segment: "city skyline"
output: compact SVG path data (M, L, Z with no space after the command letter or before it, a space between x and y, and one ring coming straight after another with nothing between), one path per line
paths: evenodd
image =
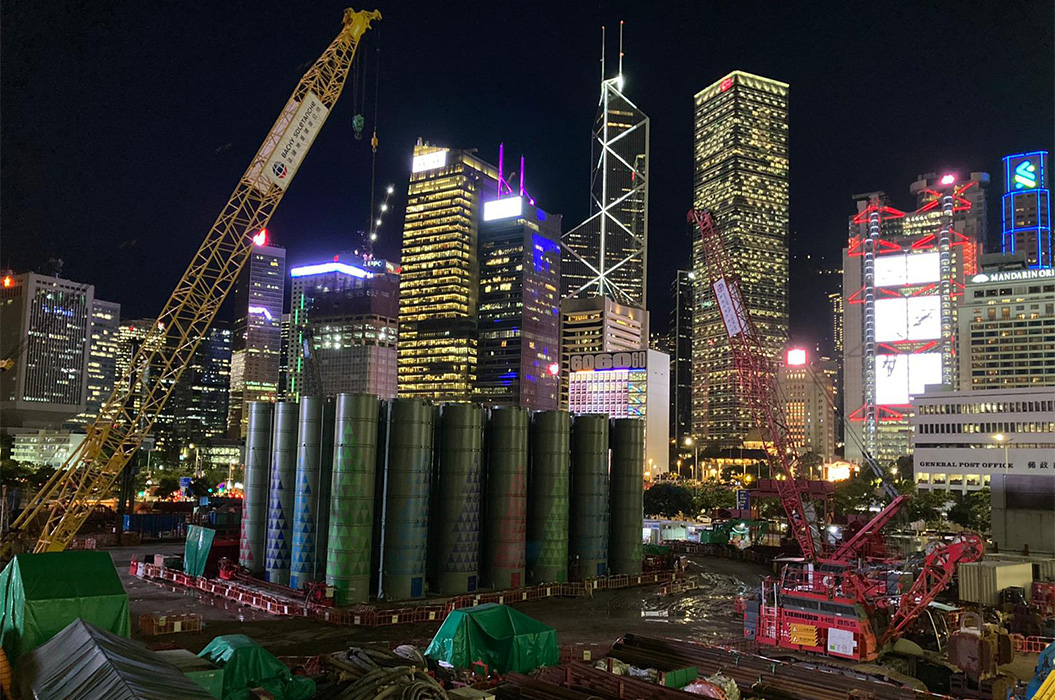
M846 55L844 63L817 75L814 44L764 26L748 41L736 27L743 11L713 7L704 28L697 13L672 8L647 14L630 6L595 12L574 9L559 28L538 21L545 13L511 9L516 17L480 9L481 28L513 20L538 28L539 41L551 50L503 64L503 72L522 72L536 106L512 109L517 90L486 67L473 68L487 87L467 104L454 104L466 84L453 75L406 96L396 86L422 69L415 56L434 53L449 18L425 13L415 22L400 8L387 9L381 55L378 180L403 186L409 173L408 149L417 135L451 147L474 145L492 162L499 143L528 156L531 193L573 223L589 215L582 184L589 178L589 133L596 102L600 24L609 25L608 65L616 61L615 26L625 17L625 88L652 120L650 311L653 325L663 328L671 304L666 293L677 267L687 265L689 241L682 219L691 199L691 122L685 115L694 92L731 70L742 69L791 83L795 96L791 108L791 323L796 342L811 344L820 337L800 337L822 324L795 289L817 264L836 265L851 195L881 182L907 182L928 169L999 172L1002 156L1051 147L1050 65L1011 40L1019 26L1051 26L1036 19L1051 8L1036 4L985 22L991 8L972 8L972 18L951 17L957 39L927 36L928 51L955 56L957 46L972 45L987 53L987 61L955 60L940 85L917 74L896 47L916 44L933 10L916 9L911 17L892 15L881 38L866 32L856 45L842 31L859 21L851 8L819 8L794 14L798 21L808 21ZM126 72L127 81L92 96L71 88L69 98L82 98L71 123L46 114L16 140L4 131L5 165L26 175L4 183L5 248L0 266L47 272L52 257L65 260L64 276L96 282L100 296L123 303L131 317L154 314L210 218L231 177L273 110L270 94L287 87L298 68L288 56L309 58L318 49L307 30L289 37L282 62L259 61L256 68L237 67L239 52L256 53L252 39L226 47L223 59L207 50L188 65L177 61L194 27L238 23L241 35L266 37L291 9L278 7L265 18L228 9L172 8L172 47L158 46L143 65L124 59L120 44L105 56L93 56L82 70ZM369 214L369 134L359 143L347 127L325 131L288 203L271 224L275 241L289 250L291 265L355 246ZM90 131L105 139L114 128L137 135L114 153L121 166L97 175L55 212L36 201L55 173L85 170L80 154L63 168L49 166L73 137L83 141ZM64 32L62 18L44 8L19 8L3 30L10 47L40 22L57 27L45 33L68 36L75 50L100 37L118 41L121 13L90 14ZM22 81L5 80L4 91L13 110L37 109L71 76L28 55L6 52L5 62ZM900 90L881 104L869 106L856 87L855 67L867 62L899 81ZM940 116L968 70L985 89L972 106L973 119ZM396 258L405 196L393 200L393 214L379 230L378 255ZM169 130L165 115L175 110L186 121L200 117L191 101L215 109L215 120L197 130ZM135 128L105 105L116 99L141 104ZM147 95L153 82L140 79L143 70L171 76L170 96ZM207 70L238 84L236 100L196 77ZM907 133L897 122L906 111L939 115ZM430 71L466 65L462 48L442 55ZM316 8L297 21L322 27L333 22L327 8ZM336 119L346 125L361 107L353 98L338 104ZM368 37L364 53L367 62L378 60L376 37ZM707 44L705 53L676 51L692 40ZM990 234L998 229L998 206L990 202ZM179 202L166 201L158 192L183 192ZM122 269L119 280L95 272L104 269ZM147 193L137 183L163 179ZM861 132L870 134L869 148L860 151ZM176 165L194 161L193 175ZM998 116L1005 129L986 129ZM908 197L894 190L895 202Z

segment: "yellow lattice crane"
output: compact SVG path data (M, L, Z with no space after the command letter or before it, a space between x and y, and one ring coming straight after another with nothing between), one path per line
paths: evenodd
M59 551L66 547L80 528L96 502L109 497L114 482L146 437L191 357L248 260L256 238L266 226L327 117L342 92L359 40L380 13L347 9L344 14L342 30L311 68L305 73L180 280L147 339L142 344L82 444L30 502L5 535L0 556L9 557L16 541L24 535L36 535L39 522L43 521L34 552Z

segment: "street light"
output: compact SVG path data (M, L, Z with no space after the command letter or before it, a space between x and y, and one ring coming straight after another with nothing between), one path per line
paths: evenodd
M687 447L694 447L693 478L698 481L697 471L698 463L698 450L699 446L692 436L687 436L684 440L684 445Z
M1011 440L1008 436L1002 433L998 433L991 436L998 444L1002 445L1004 452L1004 466L1003 483L1002 485L1005 489L1006 494L1006 479L1009 468L1009 455L1008 451Z

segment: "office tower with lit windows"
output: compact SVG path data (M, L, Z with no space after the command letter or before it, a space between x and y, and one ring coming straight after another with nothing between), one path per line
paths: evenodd
M985 193L989 180L987 173L975 172L964 178L954 173L922 175L909 187L918 207L913 211L896 210L883 192L857 195L857 212L849 218L849 245L843 250L844 366L845 457L860 463L866 452L886 465L911 451L911 397L921 394L927 385L942 385L954 390L958 385L957 318L967 281L977 272L978 258L986 233Z
M128 381L132 383L130 399L134 410L138 411L145 388L158 373L145 365L137 367L129 379L126 375L138 351L146 344L156 351L165 336L160 329L154 329L155 319L135 319L122 321L118 329L117 340L118 346L115 364L117 381ZM178 411L176 403L170 398L155 419L151 431L155 448L162 452L175 447L175 416Z
M784 354L783 361L777 372L777 389L792 442L799 456L812 452L828 463L835 459L836 437L835 387L830 372L825 372L821 364L825 361L813 359L809 350L804 348L789 348Z
M261 241L255 242L249 261L243 269L235 290L235 302L236 316L233 328L228 423L228 438L237 439L245 436L248 418L246 407L250 401L273 401L277 399L279 383L281 344L281 326L285 277L285 249L270 244L265 230Z
M0 372L0 424L5 428L55 428L84 411L87 403L94 287L36 273L4 276L0 293L0 359L13 365Z
M1053 268L1053 244L1051 220L1051 198L1048 180L1048 153L1044 150L1006 156L1004 160L1005 170L1005 189L1002 198L1002 215L1001 248L1005 254L1025 253L1028 267L1035 269Z
M692 437L692 316L694 311L693 300L695 273L689 270L678 270L671 288L673 303L669 336L670 372L671 383L670 394L671 405L670 412L670 433L673 447L683 445L686 437Z
M176 436L185 440L201 440L225 436L229 409L230 369L232 353L232 332L227 323L216 321L206 333L191 358L169 402L173 404L173 430Z
M98 416L103 405L110 397L114 389L117 376L117 358L119 351L120 304L94 299L92 306L91 334L87 375L87 393L85 410L66 423L68 427L84 427L93 423Z
M559 402L559 305L561 216L543 211L529 197L513 195L485 202L479 232L479 335L476 400L486 405L516 405L536 410L557 409Z
M399 295L397 363L398 367L398 396L446 400L470 400L475 390L478 352L477 325L479 282L478 236L484 201L498 195L498 169L477 157L473 151L432 146L419 142L414 147L403 235Z
M772 354L774 371L788 333L788 237L789 205L788 84L736 70L695 94L694 206L710 211L724 243L732 269L739 275L741 296L750 313L762 344ZM726 332L709 286L710 277L698 232L693 233L693 269L696 274L693 355L693 431L695 439L718 448L740 447L753 425L739 382Z
M372 394L387 399L396 397L397 387L397 325L399 282L399 266L389 261L356 255L340 254L325 262L304 265L291 268L291 299L289 355L290 369L287 397L294 401L307 392L319 391L313 384L317 375L324 396L342 393ZM305 343L314 353L314 359L305 356Z
M981 271L967 280L963 299L958 311L958 335L959 389L963 391L996 390L1047 386L1055 388L1055 287L1055 268L1025 268L1023 256L1019 260L1018 267L997 262L990 266L983 262ZM984 256L988 259L999 256Z
M605 78L603 69L599 104L592 135L590 217L562 236L562 297L608 296L619 303L645 308L646 296L648 228L649 119L625 94L620 60L619 74L612 78Z
M280 359L279 380L279 400L290 400L290 391L292 382L291 373L291 339L292 333L290 313L283 313L281 323Z
M562 385L561 408L568 407L568 381L570 369L570 358L576 354L641 350L648 344L645 337L647 318L646 313L638 307L620 304L605 295L586 298L564 298L560 303L561 322L560 327L561 347L560 356Z

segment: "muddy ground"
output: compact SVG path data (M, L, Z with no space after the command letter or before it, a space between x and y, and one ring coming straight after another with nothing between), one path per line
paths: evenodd
M132 555L142 558L153 553L182 554L183 544L149 544L110 550L129 596L133 635L148 642L168 642L197 652L217 635L245 633L277 655L301 656L336 651L356 642L375 641L405 641L427 644L441 622L370 628L340 627L313 620L275 616L211 596L141 580L127 573ZM628 632L695 640L740 638L743 622L733 609L733 598L757 587L768 570L764 566L734 560L701 557L692 559L688 573L701 576L700 590L660 599L655 586L597 592L592 599L549 599L515 604L516 608L557 629L559 643L609 643ZM199 612L203 620L202 632L146 637L138 633L139 615Z

